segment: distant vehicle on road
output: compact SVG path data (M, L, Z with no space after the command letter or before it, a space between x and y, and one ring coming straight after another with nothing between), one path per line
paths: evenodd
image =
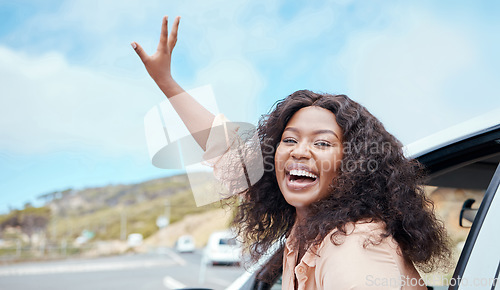
M129 247L136 247L142 245L143 239L143 235L139 233L131 233L133 234L129 234L127 239L127 243Z
M205 248L203 256L203 260L205 263L214 265L219 264L239 264L241 260L241 247L238 242L235 238L233 232L229 231L221 231L212 233Z
M195 247L194 238L190 235L184 235L180 237L179 237L175 244L175 248L177 252L184 253L190 253L195 251Z

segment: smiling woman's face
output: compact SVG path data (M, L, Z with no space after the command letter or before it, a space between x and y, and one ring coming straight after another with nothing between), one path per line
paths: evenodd
M298 214L312 203L326 197L330 192L329 187L339 167L343 156L342 137L342 130L336 121L335 115L329 110L315 106L310 106L298 110L289 121L285 128L275 155L275 168L278 185L286 201L297 209Z

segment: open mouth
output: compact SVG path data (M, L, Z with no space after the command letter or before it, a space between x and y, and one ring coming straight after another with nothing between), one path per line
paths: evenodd
M303 189L311 186L317 183L319 178L317 175L307 171L303 170L301 170L293 169L286 173L287 183L288 187L292 189L297 190Z

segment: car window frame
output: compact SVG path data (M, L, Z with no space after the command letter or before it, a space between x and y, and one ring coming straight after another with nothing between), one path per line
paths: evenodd
M500 163L499 163L492 179L486 191L482 202L479 208L466 240L465 244L460 256L451 281L455 281L458 283L453 283L448 286L450 290L460 289L468 287L461 284L460 281L464 281L464 275L472 255L473 250L475 246L482 227L487 217L496 194L500 189ZM500 266L499 262L495 273L497 281L498 281ZM494 284L491 289L495 288Z

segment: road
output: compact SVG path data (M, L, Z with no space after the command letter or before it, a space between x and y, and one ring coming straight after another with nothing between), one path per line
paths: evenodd
M216 289L224 289L245 271L241 266L201 266L201 251L179 254L168 248L163 248L147 254L130 254L126 255L91 259L75 259L45 262L33 262L0 266L0 289L11 290L22 289L85 290L91 289L154 290L176 289L188 287L194 287Z

